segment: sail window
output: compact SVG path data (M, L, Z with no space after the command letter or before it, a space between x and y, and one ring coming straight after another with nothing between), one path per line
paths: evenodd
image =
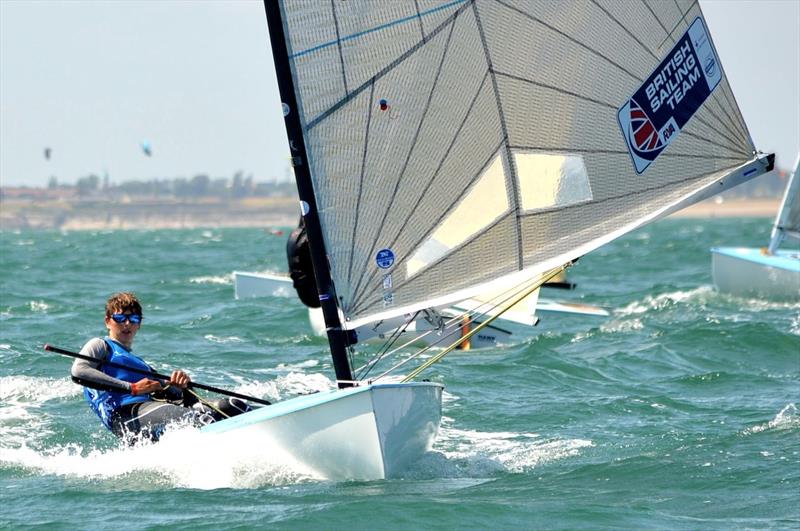
M582 156L538 153L526 153L516 152L514 156L517 172L522 209L526 211L546 209L566 206L591 200L592 193L587 172Z
M421 245L407 263L407 277L410 277L441 258L488 226L508 211L509 207L505 176L502 158L498 153L486 168L461 201L434 231L430 237Z

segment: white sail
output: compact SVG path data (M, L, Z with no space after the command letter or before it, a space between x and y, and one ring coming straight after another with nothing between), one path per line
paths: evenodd
M798 154L793 171L789 178L780 209L778 213L772 230L769 248L769 253L774 253L784 240L790 240L796 244L800 243L800 196L800 181L797 176L800 169L800 154Z
M533 278L654 219L762 173L769 163L759 159L709 36L697 1L678 0L671 2L464 0L439 2L430 0L281 0L283 23L313 185L338 303L349 325L458 301L517 280ZM637 121L638 105L664 108L682 105L683 97L704 82L708 86L697 110L648 133L652 120ZM639 102L632 96L646 93L648 102Z

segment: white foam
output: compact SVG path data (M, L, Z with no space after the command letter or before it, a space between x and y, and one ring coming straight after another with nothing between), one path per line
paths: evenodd
M614 311L614 316L626 316L646 313L650 311L663 309L678 304L684 304L695 301L704 301L713 291L710 286L703 286L689 290L681 290L652 296L648 295L641 301L635 301L625 306Z
M233 283L232 275L230 273L225 275L207 276L196 277L189 280L190 283L199 284L214 284L229 285Z
M19 447L23 445L33 437L37 440L51 433L49 426L50 419L38 411L42 405L48 401L72 397L80 394L80 388L72 383L69 379L39 378L23 376L0 377L0 446L5 454L7 448Z
M319 361L314 359L309 359L297 363L291 364L281 363L275 368L280 371L291 370L300 370L308 368L312 368L319 365ZM271 369L269 370L273 371L276 369Z
M744 430L743 434L746 435L758 433L768 430L787 430L800 428L800 414L794 403L788 403L771 421Z
M592 441L579 439L567 440L543 440L540 435L532 433L496 432L483 432L443 428L437 446L444 449L443 453L449 458L466 459L489 459L501 464L504 469L513 472L521 472L529 470L542 463L577 455L581 448L593 446Z
M0 401L3 405L23 403L33 406L38 406L50 400L70 397L80 394L80 388L73 383L69 378L47 378L23 376L6 376L0 378Z
M483 432L452 428L452 419L443 417L439 436L432 451L427 454L406 475L410 477L483 477L505 471L514 473L525 472L545 463L578 455L582 448L594 446L591 441L580 439L545 439L534 433L496 432Z
M296 462L277 448L266 446L263 440L251 445L247 440L224 438L201 432L195 428L174 426L168 429L157 444L147 443L104 450L72 444L39 451L24 445L14 449L3 449L0 462L37 470L48 474L89 479L105 479L161 487L165 483L174 487L202 489L235 488L255 488L267 485L293 484L303 481L320 479L313 471Z
M219 337L211 334L207 334L203 338L211 342L220 344L231 343L237 343L244 341L240 338L235 336L223 337Z
M30 301L29 306L32 312L41 313L46 312L50 307L48 304L42 301Z

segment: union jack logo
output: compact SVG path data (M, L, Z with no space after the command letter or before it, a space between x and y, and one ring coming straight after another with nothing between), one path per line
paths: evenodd
M664 149L665 144L660 137L658 132L644 111L634 99L630 99L630 134L631 146L636 152L636 154L649 160L654 160L659 153Z

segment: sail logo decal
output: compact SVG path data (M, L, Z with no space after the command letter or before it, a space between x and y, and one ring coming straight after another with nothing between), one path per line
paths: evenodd
M721 80L722 72L703 20L698 17L647 79L619 109L617 115L620 127L637 173L642 174L678 135L682 129L714 90Z
M391 249L383 249L377 252L375 259L377 266L382 269L388 269L394 264L395 260L395 255Z

